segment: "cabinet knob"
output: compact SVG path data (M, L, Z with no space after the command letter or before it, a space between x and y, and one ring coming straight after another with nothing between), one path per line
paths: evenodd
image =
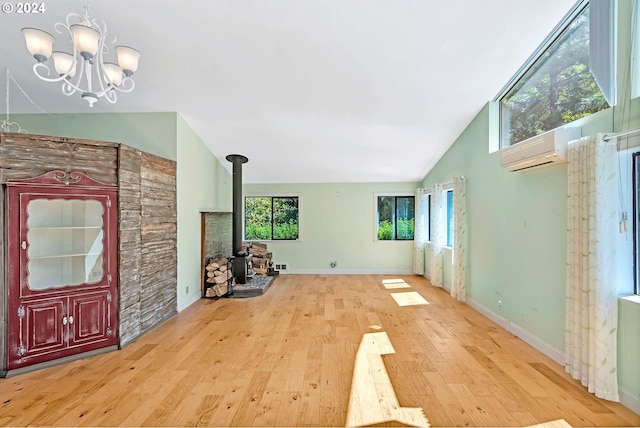
M62 324L66 326L68 324L68 320L67 316L64 316L62 320Z
M27 245L26 241L22 241L21 246L21 247L24 251L25 249L26 251Z
M74 322L74 318L73 316L69 316L69 324L73 324Z

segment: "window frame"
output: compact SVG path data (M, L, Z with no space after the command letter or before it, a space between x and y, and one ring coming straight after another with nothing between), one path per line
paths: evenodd
M427 219L426 223L427 231L427 242L431 242L432 240L432 211L431 206L432 196L431 192L424 195L427 199L426 205L427 207Z
M640 2L636 1L632 12L631 23L632 21L631 34L631 38L633 57L632 69L631 98L634 99L640 97L640 35L637 30L640 26Z
M634 294L640 295L640 230L638 230L640 225L640 151L631 154L632 172L632 215L633 246Z
M446 227L446 233L444 246L453 248L454 230L454 202L454 192L453 188L443 189L443 197L446 202L445 204L446 210L445 220L446 222L445 229Z
M243 193L242 216L242 229L243 241L277 242L302 242L302 233L303 229L302 224L302 195L298 193L272 193L268 194L260 193ZM272 209L271 224L272 228L271 239L251 239L246 237L246 198L271 198L271 205ZM298 235L297 239L273 239L273 198L297 198L298 202Z
M415 193L407 192L382 192L380 193L374 193L373 202L373 236L375 242L413 242L415 239L415 200L416 202ZM413 198L414 204L414 215L413 219L414 223L414 236L410 239L396 239L397 224L395 221L395 211L396 209L395 198ZM379 223L378 212L378 201L379 197L394 197L394 238L389 240L384 240L378 239L378 227Z
M536 67L542 58L563 36L576 19L591 6L591 0L580 0L574 5L518 70L514 75L498 93L493 100L497 109L495 120L498 125L497 134L499 149L503 149L527 140L518 141L512 144L504 141L503 131L507 125L503 123L502 101L526 76L530 71ZM594 80L606 80L605 85L611 86L609 96L601 86L601 90L610 108L616 104L616 95L615 76L616 72L615 47L617 24L615 4L610 11L604 12L600 4L598 10L604 13L612 13L609 24L605 25L600 22L596 25L598 34L608 38L607 42L614 43L610 48L613 58L610 64L609 76L604 75L599 79L594 75ZM575 120L543 132L548 132L577 121ZM590 38L592 30L591 26L595 20L590 16L589 22L590 28ZM597 48L606 48L606 43L594 42L598 44ZM602 71L601 65L596 62L595 71ZM590 40L590 57L594 49ZM592 66L588 64L590 69L593 75ZM534 138L543 133L530 137Z

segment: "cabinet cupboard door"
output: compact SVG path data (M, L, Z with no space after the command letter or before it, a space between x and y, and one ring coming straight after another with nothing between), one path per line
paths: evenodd
M32 363L38 362L40 356L56 351L63 350L66 346L66 322L65 318L67 303L67 298L61 299L45 299L26 303L22 306L24 315L20 318L20 323L23 324L20 333L25 335L22 342L23 349L18 348L18 354L22 354L29 357Z
M70 302L69 311L71 319L69 325L69 346L75 346L108 340L112 337L114 320L110 319L112 312L109 307L112 300L110 292L101 292L71 297Z

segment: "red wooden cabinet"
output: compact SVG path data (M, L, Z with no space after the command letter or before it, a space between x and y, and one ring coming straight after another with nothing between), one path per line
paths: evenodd
M117 345L117 186L97 182L82 174L54 171L35 178L24 180L11 180L7 181L8 241L8 315L7 366L10 371L45 362Z

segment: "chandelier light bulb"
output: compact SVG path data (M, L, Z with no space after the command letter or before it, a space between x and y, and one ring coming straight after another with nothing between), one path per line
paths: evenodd
M25 38L27 49L32 56L40 63L44 62L51 56L54 38L51 34L41 30L33 28L23 28L22 32Z
M70 27L73 37L74 44L76 49L86 61L94 57L98 51L100 43L100 33L92 28L81 24L70 25Z
M133 48L126 46L116 46L115 49L117 56L119 65L122 69L126 76L129 77L137 71L140 52Z
M109 84L110 83L117 87L121 85L123 78L123 71L118 64L110 63L104 63L105 79L105 83Z
M76 62L73 56L67 52L55 51L52 54L52 58L56 72L60 76L66 75L71 78L75 76L76 72Z

